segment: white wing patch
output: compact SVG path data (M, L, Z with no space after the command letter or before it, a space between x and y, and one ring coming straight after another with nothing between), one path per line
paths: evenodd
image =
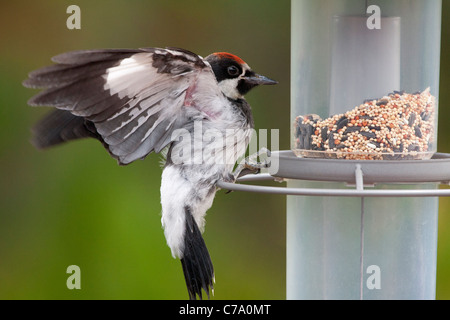
M150 73L154 73L154 71L151 62L152 53L138 53L129 58L123 59L119 65L108 69L104 77L106 81L104 87L105 90L109 90L112 95L119 93L119 98L123 98L126 95L130 96L131 88L136 92L140 91L146 87L149 83L142 82L140 77L135 76L139 74Z

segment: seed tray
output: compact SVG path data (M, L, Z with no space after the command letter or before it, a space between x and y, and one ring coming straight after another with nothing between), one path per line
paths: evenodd
M317 181L337 181L351 183L355 183L355 168L357 164L361 165L362 172L364 179L364 183L370 184L377 183L413 183L436 182L448 184L450 180L450 154L442 153L435 153L429 160L379 160L369 161L351 160L345 161L334 159L322 159L302 158L295 156L293 152L286 150L287 151L272 152L272 156L277 157L279 162L279 166L269 168L270 175L278 178L308 180Z
M355 108L343 114L338 114L323 120L315 114L297 116L294 125L294 137L295 141L293 151L297 156L311 158L349 159L358 160L395 160L430 159L434 152L435 120L435 97L430 94L430 89L428 88L422 92L410 93L395 91L379 99L368 99Z

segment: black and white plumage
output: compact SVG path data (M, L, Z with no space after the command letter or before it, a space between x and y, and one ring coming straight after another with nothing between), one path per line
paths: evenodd
M214 272L209 254L201 234L204 229L206 211L211 207L216 190L216 183L222 179L234 181L233 170L236 160L245 153L253 123L250 106L242 97L252 88L261 84L275 84L276 82L265 77L255 74L243 60L229 53L213 53L205 59L189 51L176 48L145 48L141 49L118 49L78 51L61 54L51 59L57 64L31 72L23 84L27 87L45 89L28 101L31 106L52 106L56 108L40 121L33 129L33 144L41 149L74 139L89 137L97 138L115 159L123 166L154 152L160 152L167 147L166 162L162 173L161 190L162 222L166 239L173 256L181 260L190 299L202 298L202 288L208 296L214 281Z

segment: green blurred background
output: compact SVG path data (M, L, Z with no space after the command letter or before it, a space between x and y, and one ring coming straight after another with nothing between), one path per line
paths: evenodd
M0 299L187 299L187 293L179 260L172 259L161 229L159 194L160 177L159 156L154 155L125 167L119 167L97 141L84 140L43 152L35 150L29 143L29 128L48 110L28 107L26 102L36 91L23 88L21 82L31 70L50 64L50 57L71 50L101 48L132 48L150 46L176 46L191 50L203 56L216 51L228 51L238 54L258 72L278 80L279 86L255 89L247 98L253 108L257 128L280 128L280 149L289 149L290 33L290 0L140 1L109 0L95 1L14 0L0 2L0 293ZM214 263L216 274L215 299L285 299L285 197L272 195L220 191L208 213L205 238ZM450 90L450 1L443 0L442 48L438 152L450 152ZM437 299L450 299L450 198L440 200ZM81 30L67 30L66 25L66 7L76 3L81 9ZM81 290L68 290L66 286L66 268L73 264L81 267Z

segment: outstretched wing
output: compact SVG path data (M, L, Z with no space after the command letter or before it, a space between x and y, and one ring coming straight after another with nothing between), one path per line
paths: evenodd
M152 151L158 152L171 142L171 136L174 130L188 126L195 119L208 117L211 113L206 109L211 108L202 101L212 102L218 101L220 105L224 97L220 91L211 68L200 56L186 50L171 48L145 48L136 50L118 49L77 51L62 54L51 59L57 64L31 72L23 84L27 87L46 89L29 100L31 106L52 106L69 112L74 116L82 118L93 133L99 137L111 154L123 165L144 157ZM202 100L198 102L197 96L202 96Z

